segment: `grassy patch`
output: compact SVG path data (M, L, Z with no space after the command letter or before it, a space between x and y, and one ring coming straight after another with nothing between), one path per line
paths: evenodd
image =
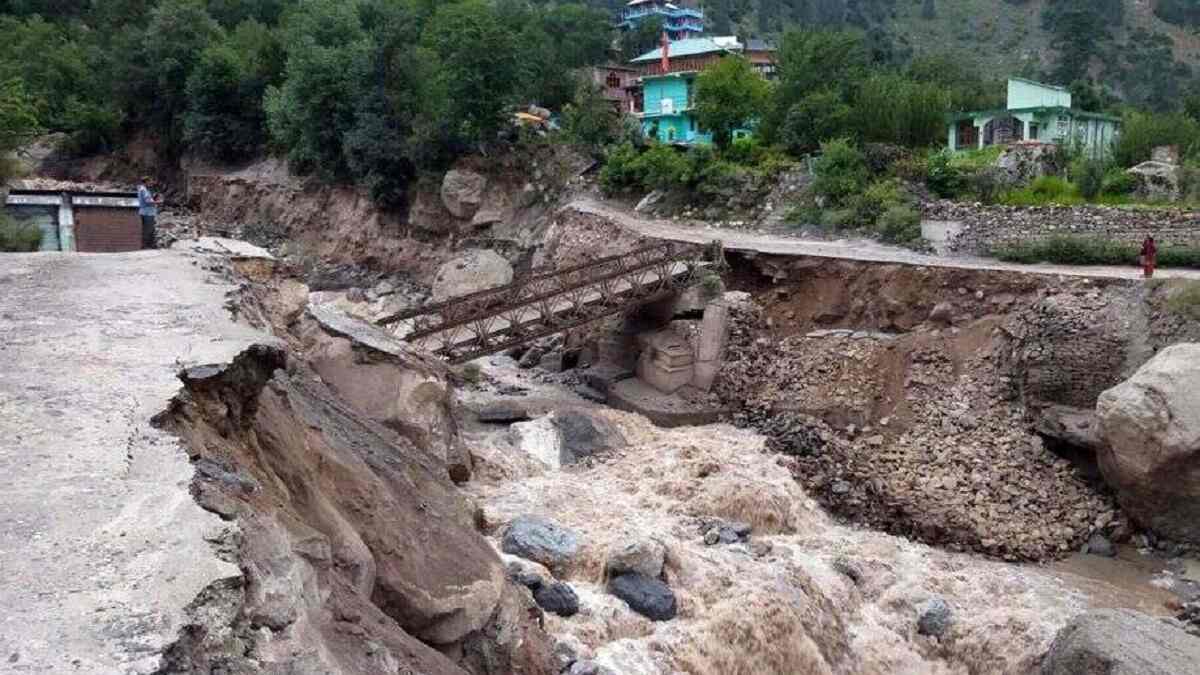
M1167 307L1172 312L1190 319L1200 321L1200 281L1189 281L1184 283L1170 294L1167 301Z
M1003 261L1027 264L1048 263L1067 265L1137 265L1141 246L1117 241L1092 237L1074 236L1059 236L1040 240L1000 246L992 251L993 256ZM1160 248L1157 261L1159 267L1200 268L1200 247L1165 246Z
M37 251L41 243L42 233L38 226L15 221L7 216L0 216L0 252L28 252Z

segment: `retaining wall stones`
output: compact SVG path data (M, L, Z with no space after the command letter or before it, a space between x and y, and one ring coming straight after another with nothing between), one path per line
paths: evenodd
M1153 235L1162 246L1200 246L1200 213L1178 209L1139 209L1090 205L1070 207L1064 206L1029 207L993 206L945 201L939 201L925 205L924 216L926 220L962 223L961 231L947 243L948 252L987 255L997 247L1012 243L1033 241L1061 235L1091 236L1139 244L1147 234Z

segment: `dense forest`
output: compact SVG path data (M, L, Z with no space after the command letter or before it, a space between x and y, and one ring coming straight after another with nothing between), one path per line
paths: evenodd
M637 34L617 35L612 25L620 0L58 0L0 0L0 141L9 148L41 131L65 132L67 151L82 154L114 149L135 132L152 134L170 159L188 153L224 163L248 160L269 151L287 157L294 171L365 185L383 205L401 203L411 180L509 132L506 115L515 106L535 103L561 113L566 138L599 149L616 145L628 131L614 126L598 93L580 82L578 68L614 59L614 46L630 56L658 42L654 26ZM1137 109L1199 117L1200 103L1185 42L1199 19L1196 0L1166 0L1147 6L1120 0L706 0L712 31L772 38L779 44L780 79L754 97L762 142L794 155L810 152L831 137L923 148L940 142L945 112L1003 105L1004 78L1018 74L1071 85L1077 107L1123 115ZM744 104L735 68L724 85L709 87L711 101ZM730 111L708 104L710 120L728 119ZM1168 117L1162 128L1183 128Z

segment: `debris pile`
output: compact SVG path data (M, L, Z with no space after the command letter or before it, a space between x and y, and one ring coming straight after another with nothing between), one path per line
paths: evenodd
M893 533L959 550L973 550L1010 560L1040 560L1065 556L1079 549L1093 533L1129 533L1111 497L1091 485L1070 462L1045 449L1041 438L1028 432L1023 410L1004 371L1010 337L989 322L969 329L921 330L898 337L823 330L777 341L761 337L764 325L753 312L737 312L720 393L743 408L734 421L769 436L769 449L788 455L788 465L810 493L837 514Z

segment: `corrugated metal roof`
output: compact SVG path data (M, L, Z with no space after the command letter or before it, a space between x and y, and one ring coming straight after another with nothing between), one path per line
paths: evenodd
M732 50L721 46L709 38L689 38L670 43L668 54L670 58L693 56L716 52L728 52ZM640 63L661 60L663 50L659 47L632 60L632 63Z

